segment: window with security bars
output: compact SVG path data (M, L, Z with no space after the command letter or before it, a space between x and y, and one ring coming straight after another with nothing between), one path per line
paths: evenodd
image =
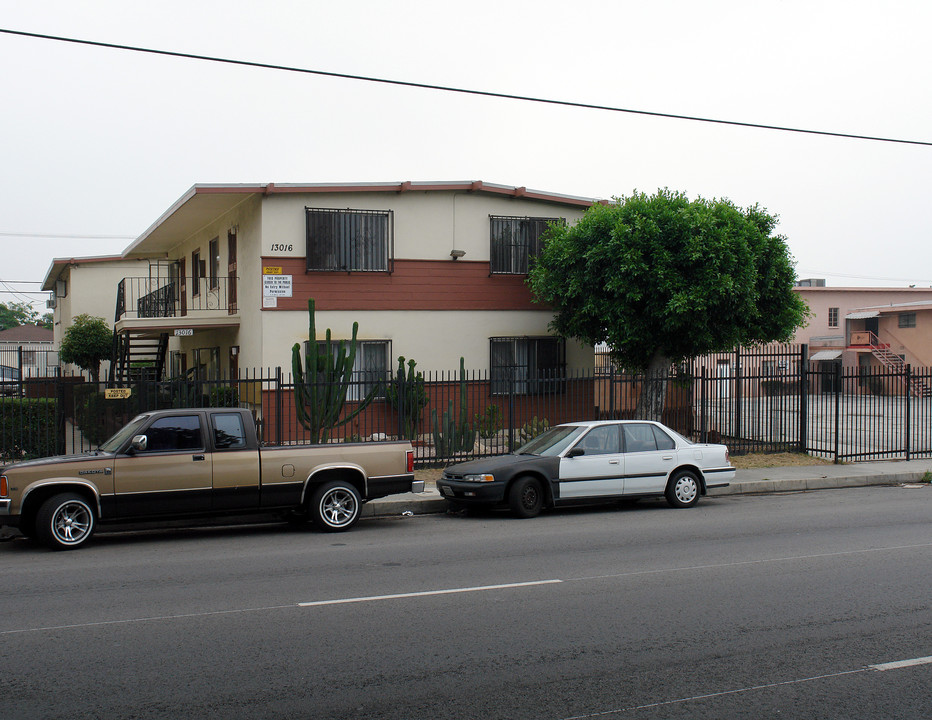
M909 313L900 313L898 316L898 328L916 328L916 312L911 312Z
M530 259L539 255L541 250L541 237L548 228L550 223L565 223L565 219L557 217L514 217L490 215L490 265L492 274L528 274Z
M392 271L393 249L393 211L343 210L316 208L306 208L306 238L307 244L306 271L383 272Z
M565 378L565 343L562 338L544 337L520 337L504 338L490 338L490 369L492 394L539 394L559 391Z
M351 378L346 398L351 401L360 401L374 388L382 384L383 388L391 376L389 369L389 360L391 348L391 343L387 340L369 340L365 341L357 341L356 350ZM339 351L339 341L332 341L331 346L331 353L335 358ZM325 352L326 343L318 342L319 353ZM348 353L348 341L344 341L344 346ZM375 396L383 397L384 390ZM305 340L305 353L307 348L307 344Z

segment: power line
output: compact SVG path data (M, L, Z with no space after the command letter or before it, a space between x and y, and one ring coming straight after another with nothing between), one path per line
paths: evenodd
M932 147L932 142L808 129L710 118L569 101L432 84L334 72L187 53L35 33L0 28L0 33L53 41L164 56L205 61L224 64L282 71L336 78L446 92L596 110L740 127L861 140Z
M110 239L119 240L131 240L137 236L121 235L88 235L66 234L38 233L24 233L8 231L0 231L0 237L22 237L37 238L60 239L101 239L106 240Z

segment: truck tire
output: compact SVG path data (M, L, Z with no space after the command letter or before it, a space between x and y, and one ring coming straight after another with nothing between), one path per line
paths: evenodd
M309 509L311 518L315 526L319 529L326 532L339 532L349 530L358 520L361 514L361 508L362 502L359 493L351 483L343 481L332 481L324 484L316 490L312 498Z
M94 531L96 522L94 510L84 497L75 493L63 493L51 497L40 506L35 518L35 534L40 541L55 550L67 550L79 548L90 539Z

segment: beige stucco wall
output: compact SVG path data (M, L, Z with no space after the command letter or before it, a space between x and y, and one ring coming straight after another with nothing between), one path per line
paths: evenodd
M513 199L480 193L411 191L399 194L379 193L273 195L264 199L262 218L262 256L304 257L306 252L305 207L375 210L393 210L395 258L440 260L449 259L451 249L465 250L467 260L488 261L490 257L489 228L488 215L564 217L570 225L583 215L582 208L522 199ZM273 246L290 246L291 250L273 249Z
M529 311L501 312L411 311L350 312L317 312L317 339L324 339L327 328L331 329L333 339L350 339L354 320L359 323L358 340L391 340L392 364L400 355L417 361L419 370L457 370L462 356L468 369L488 371L490 362L489 338L520 335L533 336L550 336L547 326L552 313ZM308 339L308 317L306 312L265 312L263 316L263 367L282 366L287 372L291 361L291 348L295 342L302 343ZM567 367L576 369L593 367L592 349L567 341Z
M118 284L125 277L145 276L148 272L148 260L121 260L93 261L80 260L76 263L64 267L57 277L66 282L66 296L57 298L53 316L54 349L59 349L65 333L73 324L74 317L83 314L102 318L113 328ZM100 370L100 377L105 378L110 361L103 361ZM80 369L72 365L66 365L63 369L65 373L80 373Z

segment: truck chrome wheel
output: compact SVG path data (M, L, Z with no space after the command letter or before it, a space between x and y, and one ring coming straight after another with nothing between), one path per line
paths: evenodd
M36 517L36 533L44 543L55 549L70 549L78 547L87 541L94 531L95 521L94 512L86 500L77 494L67 493L51 497L41 506Z
M316 525L322 530L330 532L348 530L359 519L361 508L361 499L357 490L351 484L340 481L334 481L323 485L315 494L311 507L311 515Z

